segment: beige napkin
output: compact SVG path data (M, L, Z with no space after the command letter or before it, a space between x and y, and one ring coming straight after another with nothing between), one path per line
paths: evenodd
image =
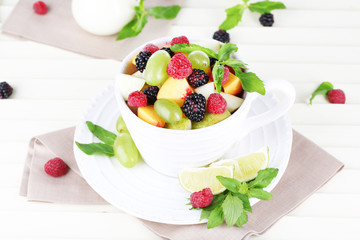
M19 0L19 1L12 13L2 27L3 32L9 34L71 51L93 57L110 59L121 60L134 49L139 46L154 39L168 36L172 21L166 20L156 19L152 17L147 18L149 21L141 33L136 37L119 41L115 41L117 35L109 36L97 36L89 33L80 28L73 18L71 11L71 0L47 0L46 3L49 7L49 12L45 15L39 15L35 14L32 7L34 0ZM158 6L159 5L163 6L179 4L180 0L150 0L145 2L146 7Z
M180 226L156 223L143 220L144 225L163 238L184 240L189 239L201 239L212 240L225 239L229 240L236 239L245 239L249 236L261 234L271 227L275 222L295 208L333 177L336 173L343 168L343 164L297 132L293 131L293 145L289 164L283 177L272 192L274 196L270 201L261 201L253 207L253 213L249 215L249 220L247 224L240 228L233 227L229 228L224 224L219 227L208 230L204 224ZM106 203L82 178L73 155L73 142L74 128L69 128L36 137L31 140L20 191L20 195L25 196L32 201L41 201L61 203L81 203L102 204ZM59 157L63 159L71 169L65 176L54 178L47 175L42 168L49 159Z

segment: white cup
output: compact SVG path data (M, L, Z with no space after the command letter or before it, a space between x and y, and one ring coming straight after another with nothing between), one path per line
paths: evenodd
M240 108L233 113L230 117L214 125L200 129L192 130L175 130L156 127L138 118L130 109L121 95L121 87L117 81L115 85L115 95L122 115L130 133L145 162L151 167L159 172L169 176L176 177L179 171L188 167L198 167L207 165L214 161L219 159L243 136L255 129L273 121L287 113L287 112L293 104L295 99L295 91L292 85L286 81L277 79L263 79L267 95L273 91L280 92L283 96L275 107L263 113L250 117L247 116L253 101L258 97L263 97L259 94L246 92L244 95L245 99ZM120 66L119 73L125 73L129 63L136 54L143 49L144 45L132 51L125 59ZM161 38L150 42L160 47L171 40L171 38ZM237 53L234 57L238 58Z

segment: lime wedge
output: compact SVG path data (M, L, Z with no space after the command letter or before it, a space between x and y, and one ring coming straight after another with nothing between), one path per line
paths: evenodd
M181 171L178 176L181 186L187 191L192 192L196 192L201 190L205 188L210 188L213 194L217 194L222 192L226 189L218 180L215 176L222 176L232 178L233 176L233 168L226 166L215 166L217 167L192 168L188 168Z
M269 150L267 146L262 148L258 151L239 158L222 160L211 164L210 167L226 166L233 167L234 171L234 178L240 181L248 181L254 179L257 175L258 171L264 169L268 166L269 160Z

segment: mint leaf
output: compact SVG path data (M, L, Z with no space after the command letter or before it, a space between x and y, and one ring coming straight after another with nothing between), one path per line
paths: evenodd
M232 192L233 192L237 193L240 187L241 183L241 182L235 179L221 176L217 176L217 178L222 185L227 189Z
M218 53L219 61L224 61L229 59L231 54L235 52L237 52L238 48L236 44L229 43L225 43L220 49Z
M79 149L88 155L106 155L110 157L115 155L114 154L113 147L109 145L101 143L97 143L83 144L76 142L75 142Z
M209 217L211 213L211 210L206 210L202 209L201 216L200 215L200 220L199 221L203 220L204 219Z
M233 69L238 68L240 68L247 69L246 64L240 60L236 59L229 59L225 61L221 61L221 64L229 66L233 68ZM237 70L242 70L240 69L239 69Z
M261 170L259 171L256 178L248 183L248 186L251 188L264 188L268 186L277 175L279 170L274 168L267 168L263 170Z
M332 84L329 82L322 82L318 88L313 92L311 97L310 100L310 104L312 104L312 100L316 97L314 96L321 95L327 95L329 91L333 89L334 88Z
M224 215L221 204L219 205L211 212L208 218L207 228L210 229L216 227L220 225L224 222Z
M265 95L265 88L263 82L258 78L256 74L251 72L245 73L244 74L241 70L235 69L234 68L235 74L238 78L239 77L242 84L244 90L248 92L257 92L261 94L261 95Z
M247 222L248 222L248 216L246 212L247 211L243 211L242 213L237 220L236 223L237 226L240 227Z
M219 64L219 61L217 61L213 67L212 71L212 75L214 80L214 82L216 89L217 92L220 93L222 88L222 81L224 73L224 66Z
M233 226L236 222L238 218L239 218L243 211L243 202L238 198L231 195L233 194L229 193L222 204L223 214L224 212L224 217L226 222L229 227Z
M226 196L227 192L226 192L216 195L213 196L213 199L210 205L204 208L201 208L204 210L211 211L215 209L218 205L221 205L224 200Z
M108 131L101 127L92 123L93 122L87 121L86 123L91 133L92 133L99 139L105 143L109 145L113 145L117 135L109 131Z
M120 40L131 37L137 36L140 32L136 31L133 29L136 24L137 24L138 20L137 16L134 16L134 18L122 28L117 37L116 40Z
M243 209L247 211L252 212L252 208L249 201L249 197L247 195L239 193L233 193L233 197L234 196L238 198L242 201L243 205Z
M250 188L249 191L249 197L253 197L256 198L263 200L270 200L273 196L272 194L268 192L258 188Z
M225 10L227 15L226 18L219 27L219 29L225 30L229 30L237 26L240 21L241 21L243 13L245 8L243 5L239 4Z
M179 44L176 44L170 47L170 49L174 52L190 53L193 51L198 50L202 51L208 55L210 57L214 57L212 58L218 59L218 54L217 56L216 52L211 49L195 44L190 44L183 43Z
M176 17L181 8L179 5L172 5L174 6L169 6L165 7L161 6L158 6L148 9L148 14L158 19L172 19Z
M253 12L257 12L261 14L268 13L269 13L273 10L278 9L284 9L287 7L281 2L263 1L261 2L253 3L248 6L249 10Z

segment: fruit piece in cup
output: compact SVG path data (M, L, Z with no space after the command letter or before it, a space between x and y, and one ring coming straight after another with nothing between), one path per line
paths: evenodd
M155 46L154 44L148 43L129 63L125 74L121 74L118 79L123 98L127 101L130 108L142 120L154 126L177 130L185 130L196 129L211 126L227 118L241 106L243 99L239 97L243 90L240 78L235 75L232 67L225 66L225 74L224 79L221 84L221 92L217 92L215 88L216 84L213 80L213 72L214 64L210 64L210 59L215 59L211 52L218 55L223 44L214 40L196 42L194 50L189 50L184 52L172 51L169 49L178 45L192 47L192 43L188 41L171 44L171 46L167 43L161 46ZM146 104L133 104L132 99L128 100L129 96L142 96L139 91L143 92L147 97L148 100ZM215 104L213 100L209 105L208 99L213 93L221 104ZM145 58L144 51L148 51ZM177 37L175 40L169 42L176 42ZM152 46L150 50L148 46ZM157 51L149 51L153 49ZM168 54L174 52L175 54Z

